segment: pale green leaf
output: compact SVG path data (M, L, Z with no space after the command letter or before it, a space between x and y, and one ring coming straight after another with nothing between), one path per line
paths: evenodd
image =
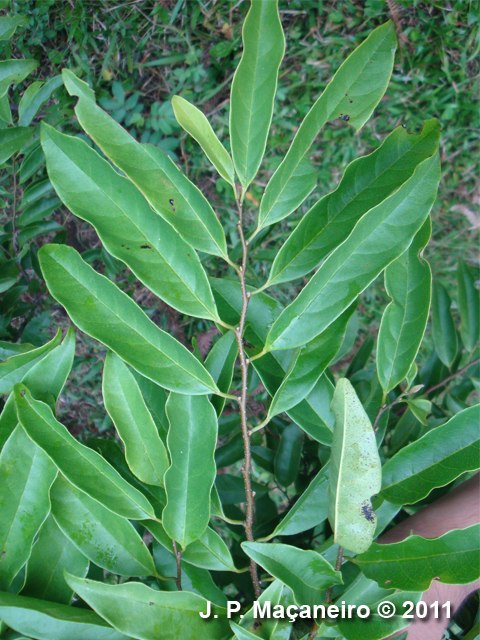
M75 112L82 127L111 161L126 174L143 194L157 213L173 226L185 241L196 249L218 256L227 256L225 236L222 227L209 203L199 190L190 182L162 150L149 144L139 144L115 121L96 105L91 91L86 84L76 78L71 71L63 69L63 79L68 92L79 97Z
M53 92L63 84L63 80L61 74L48 80L40 86L36 83L31 84L23 95L19 105L18 114L19 112L19 124L22 126L28 126L37 114L41 107L51 96ZM33 85L37 85L33 91L29 91Z
M431 272L429 264L420 256L431 236L431 222L429 217L405 253L388 266L385 272L385 288L392 301L385 310L380 325L376 354L377 360L377 373L384 392L387 393L393 389L407 376L416 356L424 334L429 312L431 293Z
M434 282L433 286L432 303L432 333L436 352L444 365L450 368L456 357L458 349L458 343L457 332L451 310L451 299L445 287L440 282Z
M369 550L353 559L367 577L378 582L379 586L407 591L428 591L433 580L447 584L467 584L475 582L480 576L480 566L478 561L480 550L480 525L477 524L464 529L455 529L437 538L425 538L413 535L395 544L373 544Z
M189 351L170 335L160 329L145 315L134 301L109 280L96 272L84 262L75 250L64 245L44 245L39 252L40 264L50 292L57 301L64 305L73 321L81 330L102 342L140 373L163 387L183 393L204 394L219 392L209 374Z
M18 425L7 441L0 455L0 572L0 590L7 591L14 578L26 562L30 554L34 538L48 515L50 508L48 491L57 474L57 469L45 453L29 439L22 427Z
M130 469L141 481L151 485L164 486L163 477L170 464L165 446L159 436L157 428L149 411L146 406L139 388L135 379L121 359L110 351L106 357L103 376L102 389L105 407L110 416L125 447L125 456Z
M33 135L34 128L20 127L14 127L2 129L0 131L0 164L2 164L21 149L25 143L29 141Z
M185 547L200 537L207 527L210 516L210 495L216 473L214 454L217 438L217 417L214 409L206 396L187 396L171 393L166 405L166 411L170 426L167 438L168 449L171 457L171 465L164 477L167 502L162 518L163 525L168 536Z
M445 486L465 472L480 469L480 435L478 427L480 423L480 405L476 405L458 413L447 422L427 432L424 436L402 449L385 464L382 471L383 479L381 496L395 504L413 504L424 498L435 488Z
M77 216L92 224L109 253L125 263L146 286L168 304L182 313L208 319L219 320L206 274L195 252L190 245L183 241L175 230L151 209L150 205L130 180L121 176L103 159L81 139L61 134L43 122L42 127L42 145L46 158L49 177L56 191L66 206Z
M248 188L259 168L264 154L273 111L274 100L277 84L278 70L285 51L285 40L278 10L278 0L253 0L243 26L242 34L243 44L243 54L232 81L230 115L230 134L233 160L236 172L244 191Z
M92 611L82 608L47 602L42 600L6 593L0 593L0 618L11 628L32 638L40 640L128 640L127 636L116 631L102 618Z
M118 631L142 640L159 640L159 632L163 640L178 640L182 638L192 637L196 640L222 640L229 629L225 609L212 607L213 616L206 621L198 613L207 611L207 600L195 594L186 592L164 592L152 589L143 584L133 582L121 585L108 585L67 575L67 581L77 594ZM214 618L216 610L218 618Z
M74 592L65 582L63 571L72 572L79 577L85 577L89 564L88 560L70 541L61 531L50 514L44 523L39 533L26 567L26 580L20 595L63 604L70 604Z
M335 415L335 424L330 465L328 498L329 506L329 520L334 532L334 539L337 544L355 553L361 553L368 549L374 538L376 526L376 515L372 510L371 498L381 490L381 464L377 449L374 431L367 415L351 384L345 377L337 382L331 408Z
M325 261L296 299L283 311L270 330L265 347L267 351L297 347L305 344L325 330L390 263L401 255L409 246L414 236L424 223L434 202L440 177L440 167L437 155L420 163L411 178L387 199L364 215L359 221L350 235Z
M152 558L140 536L129 521L113 513L68 482L60 473L50 489L53 517L63 533L79 551L97 565L112 573L125 576L147 576L156 574Z
M200 145L203 151L222 177L235 188L235 177L232 159L216 135L204 114L196 107L180 96L174 96L172 99L172 105L176 119L182 128L194 138Z
M25 386L17 385L14 392L19 421L29 436L49 457L72 484L122 517L136 519L143 519L154 516L153 508L144 496L121 477L99 454L77 441L53 415L50 408L42 402L34 400Z
M358 130L365 124L385 92L392 71L396 44L395 29L391 21L374 30L369 36L347 59L338 70L325 90L312 107L300 126L287 154L268 184L261 203L258 226L259 229L280 220L288 215L299 206L308 193L308 189L300 190L298 199L286 199L284 191L289 188L290 181L296 178L301 163L321 129L327 122L339 118L346 121Z
M324 589L337 584L342 584L342 578L341 573L335 570L320 554L310 550L302 550L290 545L265 543L242 542L242 547L245 553L268 572L287 586L292 590L296 602L299 606L306 605L313 606L320 603L324 598Z
M18 84L24 79L40 64L36 60L21 59L12 59L0 61L0 98L4 96L12 84Z

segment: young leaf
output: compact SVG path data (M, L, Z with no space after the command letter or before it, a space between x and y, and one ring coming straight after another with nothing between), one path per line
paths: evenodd
M264 618L261 625L258 624L258 620L253 606L239 619L239 626L249 632L254 634L255 637L262 640L272 640L273 634L277 627L278 619L272 618ZM284 585L278 580L274 580L262 593L258 600L258 606L262 608L269 604L272 609L280 603Z
M13 127L0 130L0 164L2 164L8 160L11 156L18 152L25 143L28 142L33 135L34 129L27 127Z
M182 554L182 561L203 569L219 571L237 571L229 550L222 538L211 528L208 526L201 536L196 540L187 546ZM143 523L161 545L171 553L173 549L172 540L168 535L160 522L156 521L150 521Z
M269 418L286 411L299 404L308 395L333 359L341 346L345 335L347 324L357 305L356 301L342 313L327 329L296 352L290 362L285 378L276 393L269 408L268 414Z
M77 216L93 225L108 252L125 263L146 286L168 304L183 313L216 321L218 316L210 287L204 270L195 251L184 241L174 229L151 209L150 205L130 180L120 175L103 159L81 139L59 133L54 128L42 123L42 145L46 158L49 177L57 193L67 207Z
M381 465L373 429L369 419L351 384L345 377L338 381L332 402L332 409L335 415L335 426L333 437L328 494L329 508L329 520L333 530L335 543L355 553L361 553L368 549L374 537L377 517L372 510L371 498L381 490Z
M327 255L347 238L360 218L368 211L381 203L412 176L418 164L433 155L437 151L440 134L440 123L435 119L426 121L421 132L417 135L408 133L403 127L397 127L372 154L357 159L349 164L341 181L337 188L314 205L305 215L275 257L268 282L269 286L302 277L317 267Z
M319 132L327 122L339 118L348 122L358 131L369 118L386 90L392 70L396 45L395 28L391 21L374 30L369 36L347 59L338 70L325 90L312 107L300 126L287 154L268 184L261 203L258 226L259 229L283 219L299 206L308 193L307 189L300 191L298 199L286 198L285 191L290 188L290 181L297 177L301 163Z
M413 535L400 542L392 544L373 544L367 552L358 556L353 560L367 577L376 581L380 586L407 591L428 591L433 580L448 584L469 584L480 578L480 569L478 561L480 550L480 525L476 524L465 529L453 530L438 538L428 539Z
M39 252L40 264L50 292L57 301L64 305L75 324L84 332L102 342L141 374L168 389L191 394L206 394L219 391L207 371L185 347L167 333L161 330L143 313L135 302L105 277L97 273L81 259L80 255L73 249L64 245L44 245Z
M313 551L302 550L292 546L281 544L243 542L242 547L245 553L268 572L292 590L296 602L298 606L306 605L313 606L322 602L324 589L334 585L343 584L341 572L336 571L321 555Z
M214 132L210 124L204 114L196 107L180 96L173 96L172 101L172 105L176 119L182 128L194 138L200 145L203 151L222 177L235 188L235 176L232 159Z
M40 64L36 60L23 59L12 59L0 61L0 98L5 95L12 84L18 84L24 79Z
M429 312L431 293L431 271L429 265L420 255L430 238L431 232L431 222L429 217L405 253L395 260L385 271L385 288L392 300L383 314L379 331L377 347L377 371L384 393L391 391L407 376L416 356L424 334Z
M167 440L168 449L171 457L171 465L165 475L165 488L167 496L167 504L162 515L162 522L168 536L185 547L200 537L207 527L210 516L210 495L216 472L214 457L217 435L217 417L214 408L205 396L182 396L171 392L166 405L166 410L170 425Z
M60 344L62 337L61 329L59 328L54 338L46 344L38 348L9 357L6 361L0 364L0 394L6 394L11 393L15 384L22 381L27 372L44 357L48 353Z
M480 331L480 294L478 290L475 286L475 280L467 264L460 258L457 267L458 302L461 320L460 331L463 343L468 352L471 353L479 339Z
M82 127L111 161L126 174L143 194L157 213L172 225L186 242L196 249L215 255L224 257L228 254L223 230L213 210L203 195L183 174L162 150L149 144L139 144L115 121L96 105L91 91L85 83L76 78L71 71L64 69L62 73L65 85L69 93L79 97L75 112Z
M46 453L70 482L115 513L125 518L140 519L154 517L153 509L144 495L127 483L99 454L78 442L61 423L56 420L48 406L41 402L34 400L27 388L22 385L17 385L14 390L18 419L30 438Z
M63 640L70 639L87 640L91 638L97 640L129 640L126 636L114 630L106 621L91 610L59 604L46 602L41 600L7 593L0 593L0 618L10 627L18 632L40 640Z
M156 574L152 558L145 545L133 526L129 521L113 513L68 482L60 473L50 489L53 517L63 533L78 549L84 555L97 565L112 573L125 576L147 576Z
M413 504L426 497L435 488L445 486L465 472L477 470L480 466L479 456L480 436L478 428L480 417L480 405L476 405L458 413L447 422L428 432L422 437L402 449L385 464L382 471L383 479L381 496L395 504Z
M174 640L190 637L200 640L222 640L229 629L225 609L216 608L218 618L214 618L215 609L212 605L212 615L207 621L198 614L207 612L207 603L205 599L195 594L183 591L170 593L152 589L143 584L132 582L120 585L110 585L79 578L66 574L66 580L79 596L118 631L141 640L158 640L160 632L163 640Z
M275 478L282 486L287 487L293 483L297 476L299 471L303 442L303 431L295 424L291 424L285 428L281 436L278 448L275 456L274 463Z
M274 100L277 84L278 70L285 51L285 40L278 10L278 0L252 0L242 31L243 47L243 54L234 76L231 89L230 126L231 145L234 165L244 193L257 173L263 157L272 117Z
M406 250L427 217L435 199L440 176L439 158L435 156L421 163L411 178L386 200L363 216L350 235L325 261L296 299L283 311L270 330L264 350L286 349L302 346L325 330L386 267ZM369 257L366 264L365 256Z
M121 359L110 351L106 357L103 377L102 388L105 407L110 416L125 447L125 456L128 464L133 473L144 483L164 487L163 477L169 466L169 459L165 446L159 436L157 428L147 408L135 379Z
M234 622L230 621L231 628L235 635L235 640L258 640L258 636L251 633L248 629L244 629Z
M85 577L89 564L88 560L70 541L59 528L50 514L39 531L38 540L34 545L26 567L26 580L20 595L63 604L70 604L74 592L65 582L63 571L72 572L79 577Z
M48 491L57 473L56 467L42 450L29 439L22 427L18 425L7 441L0 456L0 503L1 507L0 530L0 589L4 591L8 590L12 581L28 559L34 539L50 510Z
M205 367L220 390L224 393L228 393L232 382L234 367L238 352L238 348L234 332L230 330L218 340L210 351L205 361ZM213 396L211 401L217 413L217 417L221 415L225 402L225 398L220 396Z
M328 467L324 466L321 470L310 483L307 488L275 529L273 533L264 540L267 540L280 535L284 536L297 534L317 526L326 520L328 516L328 496L327 492L328 484Z
M439 282L433 282L432 309L432 333L436 351L441 361L450 369L456 357L458 349L458 344L457 333L451 310L451 299L445 287Z

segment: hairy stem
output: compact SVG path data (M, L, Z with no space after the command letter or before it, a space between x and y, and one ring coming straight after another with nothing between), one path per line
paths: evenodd
M340 572L343 559L343 548L339 547L336 563L335 570ZM312 628L308 637L308 640L312 640L316 637L319 627L318 623L315 620ZM332 600L333 586L331 586L327 591L325 601L325 605L330 605Z
M181 574L181 551L178 551L178 549L175 541L172 541L177 567L177 572L176 583L178 591L182 591Z
M247 417L247 393L249 361L244 350L243 339L247 311L250 295L246 288L245 277L248 253L248 243L245 239L243 229L243 208L241 196L237 196L236 201L239 218L237 225L239 235L243 249L242 262L238 269L242 295L242 306L239 325L235 330L235 335L238 347L242 378L241 395L238 400L240 410L242 433L244 445L244 462L242 468L246 497L246 515L244 524L247 540L253 542L254 494L251 483L251 448ZM256 563L251 559L249 568L256 598L258 599L261 593L261 588Z

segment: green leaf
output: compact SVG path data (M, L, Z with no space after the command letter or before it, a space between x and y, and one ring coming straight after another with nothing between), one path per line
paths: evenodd
M40 64L36 60L20 59L11 59L9 60L0 61L0 98L5 95L12 84L18 84L24 79Z
M243 542L242 547L245 553L268 572L287 586L292 590L296 602L299 606L306 605L313 606L322 602L324 597L323 590L331 586L343 583L341 573L337 571L320 555L314 551L302 550L290 545L280 544Z
M159 436L157 428L147 408L135 379L121 359L112 352L108 352L105 363L102 386L105 407L110 416L125 447L125 456L130 469L141 481L151 485L164 486L163 477L170 464L166 449Z
M246 629L244 629L231 620L230 622L231 629L234 633L237 640L258 640L258 636L255 635Z
M172 105L176 119L182 128L194 138L200 145L203 151L222 177L235 188L235 174L232 159L216 135L204 114L196 107L180 96L173 96L172 101Z
M350 382L345 378L338 380L332 403L332 409L335 415L335 429L333 435L328 496L329 508L329 520L333 530L335 543L355 553L361 553L368 549L374 537L377 518L372 510L371 497L379 492L381 487L381 464L376 445L375 434L369 419Z
M236 358L238 353L238 349L234 332L230 330L218 340L210 351L205 361L205 367L220 390L224 393L228 394L231 386ZM217 417L221 415L225 402L225 398L220 396L213 396L211 401L217 413Z
M434 488L443 487L467 471L473 471L480 468L479 455L480 436L478 428L480 417L480 405L476 405L458 413L446 423L431 430L418 440L403 448L385 464L382 471L383 479L381 496L395 504L413 504L426 497Z
M126 636L115 631L107 622L92 611L82 608L59 604L7 593L0 593L0 618L11 628L30 637L40 640L70 640L129 640Z
M394 633L403 629L411 624L411 620L403 617L407 610L403 603L410 600L414 605L423 598L421 593L409 592L398 592L394 593L381 589L382 593L378 593L376 598L361 599L356 599L357 606L365 604L370 607L371 613L368 620L356 616L350 619L346 618L338 618L335 628L347 640L380 640L389 636ZM386 599L395 606L396 612L393 617L384 619L377 612L377 606Z
M36 364L48 353L60 344L62 336L61 328L58 330L54 338L49 342L41 347L9 357L6 361L0 364L0 394L7 394L11 392L15 384L21 381L29 370Z
M255 638L265 640L272 640L272 635L277 627L278 623L278 619L267 617L262 620L261 624L258 624L258 619L255 613L255 608L251 607L241 618L239 622L239 626L252 634ZM279 580L274 580L261 594L258 600L258 607L263 608L270 605L272 609L280 603L284 586Z
M467 264L460 258L457 267L458 303L461 320L460 332L463 344L469 353L473 351L480 335L480 293L475 286L475 280Z
M261 203L258 226L259 229L283 219L299 206L308 193L306 189L299 191L299 196L296 200L286 198L284 191L290 188L290 181L297 178L300 164L320 131L327 122L339 118L348 122L358 131L370 117L386 90L392 70L396 43L394 24L390 21L371 32L369 36L347 59L341 66L325 90L312 107L300 126L287 154L268 184Z
M200 537L186 547L182 554L182 561L204 569L220 571L237 571L229 550L222 538L211 528L207 527ZM148 521L143 523L161 545L170 552L173 550L172 539L169 537L161 523L157 521Z
M141 374L164 387L181 393L204 394L219 392L209 374L188 350L170 335L160 329L143 313L135 302L105 277L97 273L81 259L80 255L73 249L64 245L44 245L38 254L42 270L50 292L54 298L64 306L75 324L84 332L102 342Z
M42 122L42 145L47 161L48 174L56 191L66 206L77 216L93 225L108 252L125 263L148 288L171 306L183 313L217 321L218 316L207 277L195 251L183 240L173 228L152 210L148 202L129 180L121 176L103 159L81 139L61 134L51 127Z
M22 148L24 144L30 140L33 134L34 129L27 127L13 127L0 130L0 165L5 162Z
M365 213L380 204L411 177L420 162L432 156L437 151L440 134L440 123L435 119L426 121L422 130L418 135L409 134L403 127L397 127L372 154L357 159L349 164L341 181L337 188L314 205L305 215L278 253L274 261L268 281L269 286L302 277L317 267L328 254L346 240L356 224Z
M152 558L141 538L129 521L113 513L85 493L80 491L59 474L50 491L53 517L63 533L79 551L97 565L112 573L125 576L147 576L156 574Z
M198 595L187 592L163 592L152 589L143 584L133 582L121 585L108 585L67 575L66 580L79 596L118 631L142 640L158 640L160 632L163 640L177 640L181 638L191 637L197 640L221 640L229 629L224 609L216 608L218 619L213 618L215 612L208 620L204 620L198 613L207 611L207 601ZM216 609L212 605L212 613Z
M350 235L325 261L296 299L283 311L270 330L264 350L287 349L303 345L325 330L386 267L406 250L428 215L435 199L440 176L438 155L421 163L411 178L387 199L364 215L359 221Z
M385 272L385 288L392 300L383 314L379 331L376 355L378 376L384 392L387 393L395 388L408 374L418 352L425 330L429 312L431 293L431 271L429 265L421 256L423 250L430 239L431 231L431 222L429 217L405 253L388 266Z
M76 78L71 71L63 69L63 79L68 92L79 97L75 112L82 127L111 161L123 171L143 194L157 213L174 227L181 237L194 248L214 255L226 257L227 251L223 229L210 205L202 194L183 174L162 150L149 144L139 144L117 123L95 104L91 91L86 84Z
M243 54L234 76L231 89L230 126L231 145L234 165L244 193L255 176L263 158L272 117L279 67L285 51L285 40L278 10L278 0L252 1L243 26L242 34L243 44Z
M61 392L72 367L75 348L75 331L70 327L62 344L49 351L31 367L23 377L21 381L27 385L35 399L41 400L48 404L55 410L57 399ZM7 400L0 418L0 450L18 423L13 394L11 394ZM61 337L61 334L56 336Z
M265 539L267 540L279 535L294 535L315 527L324 522L328 516L328 496L327 492L328 484L328 467L324 466L321 470L310 483L307 488L275 529L273 533Z
M217 437L217 417L214 408L205 396L183 396L171 393L166 405L166 410L170 426L167 438L168 449L171 457L171 465L165 475L165 488L167 495L167 503L162 516L163 525L169 537L179 543L184 547L200 537L207 527L210 516L210 495L216 473L214 454Z
M319 442L331 447L335 420L330 406L334 391L334 386L326 375L322 375L315 386L306 398L300 403L287 412L290 418L300 426L306 433Z
M432 309L432 333L436 351L441 361L450 369L456 357L458 349L458 344L457 333L453 317L451 311L451 300L447 291L443 285L438 282L433 282Z
M431 402L425 399L419 398L414 398L416 399L407 400L407 403L410 409L415 416L423 425L427 426L427 416L431 411L432 406Z
M165 443L168 430L168 421L165 410L168 394L166 390L143 376L134 371L134 375L141 392L146 405L159 431L160 436Z
M63 84L62 76L59 75L49 79L46 83L41 83L39 87L37 83L30 85L23 95L19 105L18 114L19 112L19 124L22 126L28 126L36 115L41 107L51 96L53 92ZM33 85L37 85L31 92Z
M18 384L14 390L18 419L28 435L52 460L69 481L80 490L83 491L115 513L125 518L140 519L154 517L153 509L147 499L120 476L99 454L80 443L70 434L64 426L55 419L49 407L41 402L34 400L26 387Z
M347 324L357 305L356 300L323 332L304 346L296 351L291 360L285 378L276 393L269 408L268 414L269 418L286 411L297 405L309 394L339 350L342 344L345 335Z
M274 468L276 480L285 487L289 486L293 483L297 476L299 471L303 442L304 439L302 430L295 424L291 424L285 428L282 433L274 461Z
M367 552L358 556L353 560L367 577L376 581L380 586L407 591L428 591L433 580L447 584L471 584L480 577L480 569L478 561L480 549L480 525L477 524L464 529L453 530L438 538L428 539L413 535L400 542L392 544L374 544Z
M14 343L6 341L0 340L0 360L4 361L11 356L27 353L35 348L34 345L26 343Z
M26 17L22 15L16 15L12 16L5 16L0 18L0 41L9 40L14 34L16 30L17 26L25 24L26 20Z
M38 540L34 545L26 567L26 580L20 595L63 604L70 604L74 591L66 584L63 573L64 570L71 572L80 577L85 577L89 564L88 560L70 541L59 528L50 514L39 531Z
M0 485L2 489L0 500L1 517L0 522L0 589L6 592L14 578L28 559L35 536L49 513L50 505L48 491L57 473L56 467L41 449L30 440L21 426L17 426L7 441L0 455Z

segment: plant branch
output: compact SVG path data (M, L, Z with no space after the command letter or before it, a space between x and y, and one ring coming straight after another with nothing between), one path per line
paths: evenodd
M253 542L254 494L251 483L251 447L247 416L247 394L249 361L246 355L243 342L243 337L250 294L246 288L245 277L248 253L248 243L245 239L243 229L243 208L241 194L237 194L236 201L239 219L237 225L239 235L243 249L242 262L238 269L242 295L242 306L239 325L235 330L235 335L238 347L242 378L241 396L237 399L240 409L242 433L244 445L244 462L242 468L246 497L246 515L244 524L247 540ZM256 562L251 559L249 568L256 599L261 595L261 589Z
M387 405L382 406L377 414L373 425L373 429L375 433L377 432L378 424L379 421L384 412L388 410L396 404L400 402L404 399L402 395L395 399L394 401Z
M447 377L441 382L431 387L424 392L425 395L427 395L433 391L443 386L456 377L462 374L470 367L480 362L480 358L476 358L478 359L474 360L461 369Z
M343 548L339 546L336 563L335 570L340 572L343 559ZM318 623L315 620L313 626L308 637L308 640L312 640L316 637L319 627ZM325 605L330 605L331 603L334 586L328 588L326 595L325 601Z
M178 551L178 549L175 541L172 541L177 567L177 572L176 583L178 591L182 591L181 574L181 551Z

